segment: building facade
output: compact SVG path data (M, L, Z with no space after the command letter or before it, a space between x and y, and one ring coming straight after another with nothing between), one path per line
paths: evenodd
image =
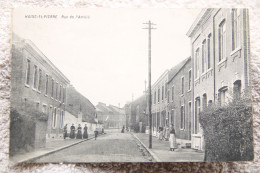
M182 140L184 145L184 143L189 143L190 145L191 135L191 120L192 98L192 87L191 64L191 57L189 57L178 64L169 71L169 78L167 90L167 107L166 126L173 125L175 130L176 136L177 138Z
M104 103L100 102L96 105L97 115L98 119L102 122L105 128L121 128L124 126L126 126L126 115L125 110L124 108L120 108L112 105L108 105L108 106Z
M248 9L203 9L192 25L187 34L191 38L192 66L192 80L193 90L192 94L193 106L192 115L193 113L192 122L192 148L202 150L204 149L203 142L203 133L199 123L199 113L209 105L213 103L221 105L224 105L236 98L248 95L250 90L249 71L249 60L250 56L249 47L249 32Z
M151 90L152 92L152 125L153 135L157 136L157 134L159 127L164 127L166 122L166 116L167 98L167 92L168 74L169 70L166 70L158 79L152 86Z
M33 124L32 129L27 129L27 127L22 128L22 125L15 125L16 121L12 121L11 126L11 134L12 132L12 128L21 128L19 133L22 133L27 140L32 142L25 144L35 148L44 147L46 138L51 136L57 138L63 131L63 124L65 115L66 93L66 88L70 81L66 78L52 62L29 40L23 39L14 34L13 36L12 55L12 60L11 97L11 109L16 110L23 118L27 117L27 120L34 122L28 124ZM11 111L11 120L13 116Z

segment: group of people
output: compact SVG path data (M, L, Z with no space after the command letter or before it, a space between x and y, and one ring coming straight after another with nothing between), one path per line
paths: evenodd
M72 139L83 139L81 138L86 139L88 139L88 128L86 124L85 123L85 127L83 129L84 131L82 135L82 128L80 124L79 123L77 130L77 134L76 132L76 128L73 123L70 128L70 132L68 135L67 123L64 127L64 138L65 140L67 136L68 137ZM96 128L94 132L95 136L95 141L98 135L98 129ZM102 132L104 131L102 127Z
M177 148L177 146L175 132L175 130L173 126L173 124L171 124L170 127L170 129L167 125L164 129L163 127L159 127L158 130L159 135L158 139L161 140L169 141L170 145L170 151L175 151L173 150Z

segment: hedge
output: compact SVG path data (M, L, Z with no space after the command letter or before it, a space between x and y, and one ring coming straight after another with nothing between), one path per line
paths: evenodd
M253 150L253 143L252 120L252 109L251 100L245 99L239 99L241 100L236 100L224 106L220 106L212 105L205 109L204 111L200 113L199 118L200 123L203 130L204 139L205 145L205 161L246 161L253 160L254 155Z
M10 117L11 120L10 125L10 146L9 151L11 156L21 152L26 152L30 151L34 149L35 135L36 125L37 121L42 121L47 123L48 118L47 114L37 111L34 110L33 116L28 115L19 113L18 111L13 108L11 108ZM32 111L32 109L29 110Z

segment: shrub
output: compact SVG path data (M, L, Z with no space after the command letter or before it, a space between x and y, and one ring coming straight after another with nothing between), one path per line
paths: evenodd
M252 111L251 100L245 99L237 100L232 102L227 105L222 107L213 105L207 108L202 112L200 114L199 119L201 126L203 130L205 142L205 161L240 161L253 160L253 143L252 120Z

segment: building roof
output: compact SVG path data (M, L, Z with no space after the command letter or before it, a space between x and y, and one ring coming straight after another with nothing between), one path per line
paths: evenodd
M56 73L57 74L61 77L68 83L70 83L69 79L51 62L31 40L27 39L25 39L21 37L14 33L13 32L12 39L12 43L16 45L20 45L18 46L25 45L23 46L30 50L34 50L32 51L35 52L41 60L47 62L48 66L50 66Z
M190 57L186 58L186 59L182 61L178 64L172 68L171 69L170 71L169 69L169 74L168 83L172 81L172 80L178 73L187 63L188 62L191 60L191 57Z
M199 14L195 20L186 34L189 37L191 37L197 30L203 23L206 18L213 10L212 8L208 8L206 9L202 9L202 10Z

